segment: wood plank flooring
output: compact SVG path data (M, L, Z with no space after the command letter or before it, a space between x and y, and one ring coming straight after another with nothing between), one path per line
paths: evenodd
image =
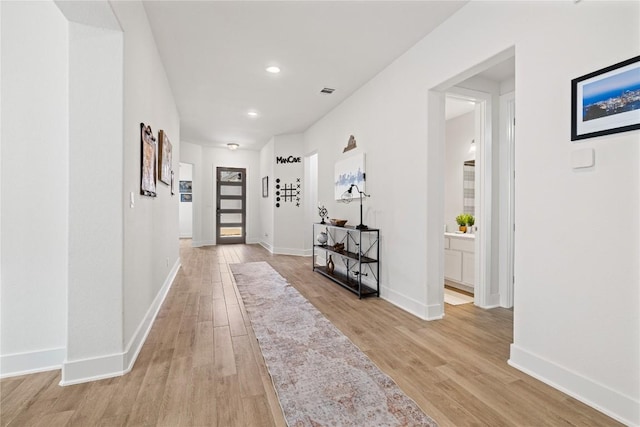
M189 240L181 240L182 266L131 372L122 377L65 387L59 387L60 373L55 371L4 379L0 383L0 426L286 426L277 398L228 265L236 262L267 261L362 350L432 417L442 426L615 426L620 424L593 409L507 365L512 334L512 311L504 309L482 310L470 304L446 307L446 319L431 322L423 321L380 299L361 300L311 270L311 258L273 255L257 245L233 245L191 249Z

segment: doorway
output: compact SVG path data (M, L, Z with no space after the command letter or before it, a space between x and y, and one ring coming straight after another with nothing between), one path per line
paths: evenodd
M216 180L217 195L216 200L216 240L217 244L242 244L246 243L246 169L242 168L237 168L217 167Z
M446 96L450 94L475 102L476 108L476 117L474 138L476 147L475 186L476 203L475 244L465 243L465 250L474 252L475 257L474 304L482 308L513 307L513 194L514 182L509 177L513 177L513 138L507 142L503 128L508 123L501 107L502 95L512 93L509 106L513 113L515 94L515 49L510 48L433 88L429 93L429 141L427 159L432 158L427 178L435 184L431 193L436 196L428 209L429 217L442 218L440 225L436 223L427 231L434 238L428 241L427 249L439 255L430 265L427 292L435 297L444 296L445 243L443 238L436 239L449 219L443 216L445 202L444 167L437 163L444 164ZM438 318L435 306L430 318ZM440 316L444 315L445 306L442 302ZM431 275L431 268L437 271ZM511 215L503 215L506 210ZM505 241L510 241L510 245L505 245Z

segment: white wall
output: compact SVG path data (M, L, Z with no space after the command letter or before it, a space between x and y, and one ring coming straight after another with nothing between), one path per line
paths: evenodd
M426 258L428 239L442 239L442 206L426 201L439 199L444 188L442 175L429 173L443 158L442 149L427 135L438 135L437 124L428 124L429 109L443 108L434 100L428 103L427 92L491 57L514 46L516 51L517 134L516 169L516 217L519 225L516 237L514 335L511 363L626 423L639 425L640 331L639 309L640 255L638 233L612 233L615 218L638 218L638 186L638 131L573 144L569 141L571 79L638 54L640 2L580 2L508 3L471 2L317 123L305 133L306 152L319 150L319 202L331 200L333 167L349 134L355 134L359 148L367 153L367 191L372 194L364 221L382 229L381 272L382 297L426 318L431 306L441 304L440 258ZM592 170L577 172L569 167L570 152L580 147L594 147L597 165ZM358 213L335 203L327 203L330 212L354 221ZM604 22L616 22L616 32L592 31ZM568 227L561 213L569 213L577 219Z
M177 112L141 3L99 2L2 2L2 102L5 107L2 118L2 300L2 375L63 367L62 384L67 384L121 374L130 369L149 327L179 265L177 199L169 195L169 187L159 183L157 199L138 197L140 173L140 120L167 131L174 145L175 154L173 168L177 170L180 137ZM129 208L129 192L134 192L135 208Z
M179 234L180 238L191 238L193 234L193 202L179 202ZM176 181L175 179L176 193L179 193L179 181L193 181L193 165L186 163L179 163L179 176Z
M112 2L111 6L124 32L124 193L121 201L124 217L124 348L128 363L142 341L144 334L172 279L179 266L178 239L178 194L172 196L168 185L157 181L157 197L153 198L140 195L140 122L151 126L156 138L160 129L165 131L173 145L172 170L178 171L180 155L180 128L178 112L142 4L138 2ZM134 194L134 208L129 207L130 192Z
M122 353L123 260L122 183L123 178L122 99L122 32L69 22L69 122L70 126L69 145L69 279L67 287L67 351L63 372L63 381L84 377L83 368L87 360ZM117 366L107 370L120 371Z
M68 80L69 54L67 21L52 2L1 2L1 74L2 113L1 122L1 170L2 274L1 278L0 375L40 370L61 365L65 354L68 268L68 166L69 134L67 113L69 106Z
M224 148L201 146L182 140L182 151L179 161L193 164L193 208L194 212L193 237L192 246L216 245L215 224L216 188L215 184L217 167L230 167L245 168L247 173L246 202L246 213L247 243L258 243L260 239L260 210L259 212L261 193L260 158L260 152L240 149L234 151Z
M260 219L260 244L273 253L274 245L274 223L275 177L274 173L275 165L275 156L274 152L275 144L275 139L271 138L269 142L260 150L260 173L261 177L268 176L269 182L268 198L260 198L260 210L261 214Z
M274 220L274 253L296 255L304 255L304 236L311 233L309 224L305 223L304 200L304 147L302 134L293 134L291 135L279 135L274 138L275 143L273 156L270 160L274 165L274 178L273 187L275 200L272 200L272 205ZM300 193L292 200L288 198L285 202L285 185L289 187L296 186L296 193L298 184ZM300 162L288 163L279 163L275 160L279 157L296 159ZM280 191L280 202L277 201L277 191ZM275 207L278 202L281 207ZM281 188L277 189L278 184Z
M458 226L455 220L456 216L463 212L463 167L464 161L472 159L476 156L469 153L470 145L475 136L475 113L471 112L446 121L445 164L445 180L444 184L445 198L444 215L447 231L453 232L458 230Z

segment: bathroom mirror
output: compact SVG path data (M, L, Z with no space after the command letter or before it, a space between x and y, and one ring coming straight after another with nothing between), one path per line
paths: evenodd
M475 215L475 160L469 160L464 162L463 167L463 212L467 214Z

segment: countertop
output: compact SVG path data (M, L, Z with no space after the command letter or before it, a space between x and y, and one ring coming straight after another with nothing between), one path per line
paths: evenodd
M447 237L459 238L463 239L474 240L475 238L475 234L466 233L454 232L446 232L443 234Z

